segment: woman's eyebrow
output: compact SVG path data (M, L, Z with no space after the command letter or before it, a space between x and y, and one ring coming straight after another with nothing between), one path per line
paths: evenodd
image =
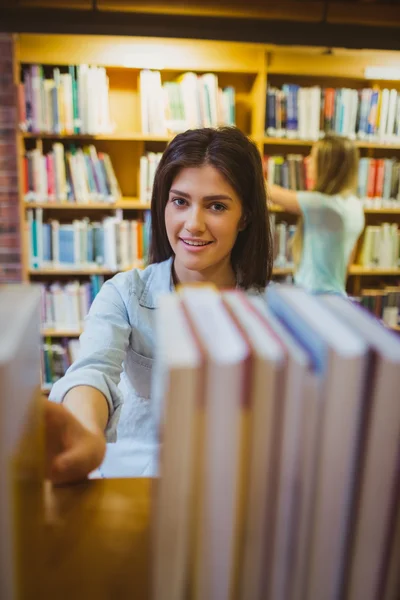
M211 201L228 200L232 201L232 199L230 196L223 194L217 194L213 195L204 196L202 200ZM180 191L176 189L170 189L170 193L178 195L182 197L190 199L191 198L190 194Z

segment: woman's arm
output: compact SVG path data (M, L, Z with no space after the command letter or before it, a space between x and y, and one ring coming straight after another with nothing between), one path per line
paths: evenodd
M283 209L291 213L301 215L301 210L300 205L297 198L297 192L292 190L288 190L277 185L273 184L273 185L268 186L267 191L268 198L271 203L279 205Z
M56 440L61 434L57 453L53 452L57 445L52 443L48 456L53 466L47 469L54 481L74 481L85 476L102 462L105 449L105 438L104 431L110 422L115 430L118 411L122 401L118 386L132 328L127 313L127 305L130 295L130 283L125 273L105 283L93 303L85 324L85 330L80 339L80 350L79 357L68 370L64 377L54 384L49 399L63 404L55 412L57 419L50 420L50 439Z

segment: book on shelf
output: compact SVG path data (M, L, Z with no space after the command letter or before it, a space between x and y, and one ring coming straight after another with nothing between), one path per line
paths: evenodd
M363 200L366 207L379 207L381 206L392 207L400 206L400 162L393 159L379 159L362 157L359 162L358 181L358 187L357 194Z
M42 385L42 389L50 389L53 384L58 380L63 377L69 367L79 356L79 339L63 339L59 342L54 342L49 336L41 346L41 363Z
M110 115L109 94L109 81L105 68L83 64L76 66L72 65L63 68L34 65L23 67L22 72L22 81L19 85L18 97L19 101L20 123L21 130L28 132L61 135L86 134L93 135L110 133L113 129Z
M31 269L42 268L56 268L84 269L90 267L102 266L114 271L140 266L147 257L149 244L150 220L150 211L144 211L143 220L124 220L120 216L106 217L100 221L92 222L87 218L76 219L71 223L61 223L55 219L43 222L43 209L39 208L27 210L27 220L25 225L28 242L29 262Z
M400 268L400 232L398 223L384 223L380 225L368 225L365 229L357 263L364 267L369 268L379 267L382 268Z
M211 286L181 288L180 292L162 297L156 316L156 347L152 398L155 420L160 436L160 478L154 486L152 564L153 600L199 597L227 600L234 597L252 600L264 596L294 600L298 598L339 598L375 600L385 587L386 568L400 560L392 526L398 490L398 448L400 432L400 405L392 391L400 386L400 340L360 307L341 297L314 297L299 289L286 285L271 287L265 296L254 297L238 291L219 292Z
M271 214L270 219L272 232L274 260L273 262L274 268L293 268L294 264L291 245L293 236L296 231L297 225L291 225L283 221L276 223L276 218L275 214Z
M51 151L44 155L39 148L27 151L23 160L23 194L25 202L86 204L93 202L116 203L122 196L109 154L97 151L94 145L78 148L72 146L66 151L62 143L54 143Z
M140 199L140 203L147 204L151 202L152 190L154 181L155 173L162 156L162 153L149 152L140 157L139 179Z
M268 184L275 184L288 189L297 191L312 190L313 186L310 165L310 158L299 154L289 154L284 157L280 155L264 156L263 161L264 174Z
M90 275L90 281L86 282L72 281L66 284L55 282L49 285L40 284L41 300L41 328L45 329L80 332L83 328L84 320L96 295L99 291L104 281L104 277L100 275Z
M184 73L174 81L163 82L160 71L142 70L140 74L140 91L142 132L146 134L162 135L175 134L189 129L205 127L216 127L222 125L235 125L235 89L231 86L220 88L218 81L218 75L211 73L200 75L190 72Z
M379 289L370 289L366 288L361 290L360 294L353 299L367 309L377 317L381 319L384 323L390 327L397 327L400 323L400 285L394 285L390 286L386 285L382 285Z
M289 139L317 140L328 132L366 141L393 144L400 142L400 93L395 89L364 88L360 89L323 87L317 86L306 87L295 84L284 84L281 88L269 86L267 92L265 127L266 135L272 137L285 137Z

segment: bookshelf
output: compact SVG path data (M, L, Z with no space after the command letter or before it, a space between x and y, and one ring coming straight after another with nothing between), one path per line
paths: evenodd
M361 88L374 86L400 89L400 81L376 81L365 78L365 69L369 66L397 66L398 52L335 49L329 54L323 48L289 47L237 42L105 36L20 34L16 39L16 74L34 64L43 65L46 72L55 67L65 71L71 65L85 64L105 68L109 82L109 102L112 131L94 134L25 132L17 129L20 180L24 152L40 147L43 153L49 152L53 143L61 143L67 149L71 144L80 148L92 143L97 151L109 154L122 194L122 198L113 203L99 202L81 203L24 202L22 190L20 196L21 234L24 248L23 280L48 283L78 278L83 281L92 275L111 277L116 270L103 267L74 269L68 268L31 268L27 256L28 242L26 230L27 210L42 209L44 219L58 219L61 224L85 217L95 220L122 213L124 219L141 219L143 212L150 209L149 202L141 200L139 159L148 152L161 153L173 136L174 132L150 133L142 131L141 104L142 94L140 72L144 69L159 71L161 83L176 82L184 73L192 72L200 77L207 73L215 73L220 87L234 87L236 124L253 139L262 155L298 153L306 157L314 141L307 139L294 139L267 136L265 124L267 85L279 87L286 83L308 86ZM400 269L377 268L372 270L356 264L349 267L348 292L358 294L367 280L378 286L400 280ZM362 157L400 159L400 139L393 143L365 140L356 140ZM386 221L400 223L400 206L365 206L366 224L379 224ZM277 224L283 221L293 224L296 220L277 207L270 206ZM289 266L274 269L274 277L282 278L292 275L293 269ZM62 337L52 328L44 333L50 337ZM72 337L73 332L64 329L65 337Z

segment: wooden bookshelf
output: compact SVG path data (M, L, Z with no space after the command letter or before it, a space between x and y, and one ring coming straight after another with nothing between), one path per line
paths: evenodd
M360 88L374 85L400 88L400 82L371 81L365 78L366 66L398 66L399 53L335 48L328 54L323 47L301 47L204 40L111 36L21 34L16 39L16 78L21 71L22 65L36 64L65 67L82 63L106 67L109 80L110 111L113 128L111 133L96 135L65 135L16 132L20 156L19 172L25 149L40 147L48 150L54 142L79 146L94 144L99 151L109 154L123 195L122 199L114 204L98 203L85 204L25 203L20 197L21 232L24 247L23 276L25 281L43 279L48 282L57 277L87 276L97 274L107 277L114 275L113 271L103 268L78 270L70 269L42 269L30 270L26 252L27 242L25 223L27 209L42 208L45 216L67 220L77 214L95 211L96 219L117 209L136 211L138 215L151 207L140 202L139 173L139 158L148 151L162 152L173 135L150 135L141 132L141 102L139 74L142 69L160 70L162 81L175 81L183 72L192 71L200 75L209 72L217 73L221 86L233 86L236 91L236 125L254 140L261 154L300 152L306 155L314 142L310 140L267 137L265 130L266 96L267 84L280 87L283 83ZM349 269L348 290L352 293L360 289L362 277L370 276L383 277L400 275L399 269L367 269L354 265ZM400 141L390 144L359 140L355 142L365 157L399 157ZM366 223L380 223L380 217L400 222L400 207L369 208L365 207ZM287 213L276 206L269 206L270 212L276 214L277 222L288 218ZM274 269L274 276L280 277L292 274L292 268Z

